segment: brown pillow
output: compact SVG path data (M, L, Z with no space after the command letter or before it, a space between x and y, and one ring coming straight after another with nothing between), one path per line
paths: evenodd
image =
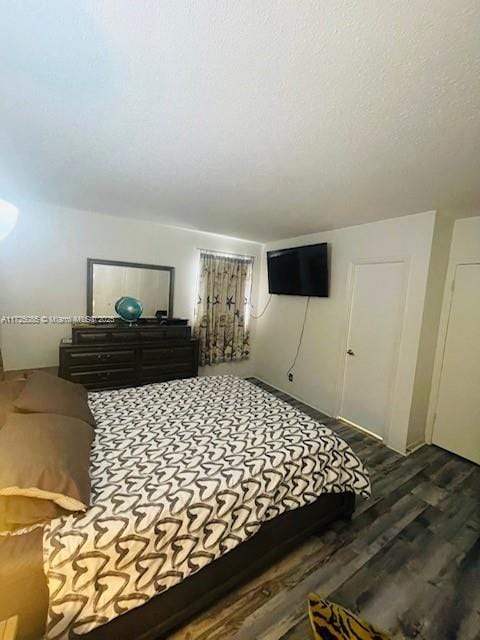
M62 508L51 500L22 496L0 496L0 533L5 532L9 532L44 523L61 516L69 514L70 512Z
M78 385L49 374L41 372L34 372L29 376L23 389L14 404L17 409L24 412L58 414L80 419L94 426L95 421L87 403L87 392L82 385Z
M71 511L84 511L89 504L90 494L90 480L89 476L90 450L94 432L91 426L75 418L50 414L10 414L0 432L0 496L19 496L51 500L64 509Z
M75 391L82 397L86 399L88 398L88 391L84 385L78 383L74 383L70 381L60 378L55 374L49 371L43 370L31 370L23 379L24 383L28 379L33 376L40 378L45 378L46 383L55 384L55 383L59 384L64 388L68 388ZM55 382L52 381L52 377Z
M9 413L15 410L14 403L17 398L23 389L26 383L25 379L21 379L17 380L0 381L0 430L3 425Z

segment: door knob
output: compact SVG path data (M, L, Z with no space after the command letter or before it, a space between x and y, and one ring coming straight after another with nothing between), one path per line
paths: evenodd
M355 355L354 351L352 349L348 349L347 352L348 355L353 356Z

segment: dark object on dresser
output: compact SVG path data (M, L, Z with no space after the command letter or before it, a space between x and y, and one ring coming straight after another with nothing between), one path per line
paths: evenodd
M168 314L167 310L158 310L155 312L155 316L158 322L161 322L162 320L166 320L168 316Z
M183 326L188 325L188 319L186 318L169 317L161 321L161 324L166 325L172 326L176 326L183 325Z
M73 382L82 384L89 389L112 389L165 381L178 378L196 377L198 373L198 340L191 337L191 327L186 325L171 326L154 324L150 325L128 325L116 322L101 324L79 324L72 326L72 342L62 341L59 350L59 376Z
M355 507L355 497L353 493L322 494L314 503L286 512L263 524L258 532L250 538L199 571L166 591L155 596L146 603L85 634L79 635L70 629L69 636L70 640L154 640L166 640L172 630L184 624L196 614L220 599L235 587L250 579L280 558L311 535L321 531L327 525L340 518L350 519Z

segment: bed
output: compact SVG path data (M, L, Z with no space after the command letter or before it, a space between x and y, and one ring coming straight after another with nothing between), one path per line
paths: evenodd
M36 601L37 623L22 632L26 638L46 620L46 638L60 640L81 636L87 640L160 638L228 590L257 571L317 529L339 517L352 515L356 495L368 497L370 490L368 474L348 445L324 426L248 381L230 376L198 378L90 394L89 403L97 423L91 462L92 497L89 511L52 520L33 541L37 553L30 556L38 579L38 549L43 554L44 596Z

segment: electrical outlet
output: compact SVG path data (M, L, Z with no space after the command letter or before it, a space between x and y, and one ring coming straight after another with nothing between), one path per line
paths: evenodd
M288 376L288 378L289 382L293 382L293 373L289 373Z

